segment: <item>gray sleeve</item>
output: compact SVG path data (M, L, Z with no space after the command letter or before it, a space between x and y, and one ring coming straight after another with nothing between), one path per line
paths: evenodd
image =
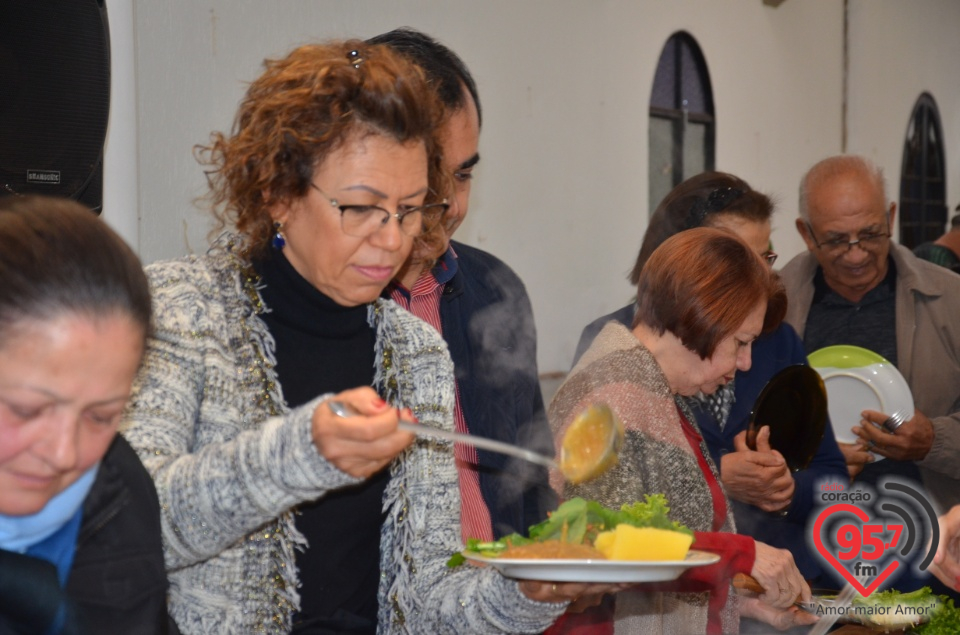
M389 504L381 545L381 563L385 571L395 571L380 595L388 597L391 605L380 607L381 628L389 624L388 632L441 634L478 633L541 633L566 609L566 603L545 603L529 600L520 591L516 581L505 578L492 568L480 568L467 564L451 569L445 565L451 555L461 550L460 499L459 481L452 444L419 437L397 463L385 496ZM454 396L453 369L445 344L433 330L422 322L402 323L396 330L403 333L413 355L402 357L396 350L395 366L402 369L401 385L409 379L417 403L410 403L422 425L449 430L453 429Z
M948 415L931 419L934 431L934 439L932 447L924 459L920 460L918 464L926 469L943 474L955 479L960 479L960 429L960 411Z
M169 314L155 314L154 334L150 340L121 429L156 482L162 513L162 526L167 567L175 569L208 559L299 502L315 498L327 490L357 481L322 459L312 442L311 415L320 398L284 415L263 421L249 414L257 405L244 406L240 386L248 370L233 366L227 339L194 324L184 324L182 311Z
M452 449L441 450L445 444L418 442L414 452L429 457L429 464L434 468L431 477L418 484L414 481L408 483L409 505L405 506L402 522L412 524L413 557L417 570L412 579L417 595L422 598L423 613L411 617L415 627L410 631L435 634L479 633L541 633L566 610L566 603L543 603L530 600L523 595L516 581L506 578L491 567L480 568L466 563L454 569L445 566L449 557L462 548L460 537L460 500Z

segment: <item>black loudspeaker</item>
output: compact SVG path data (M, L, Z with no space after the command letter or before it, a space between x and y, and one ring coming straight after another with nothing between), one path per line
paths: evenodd
M98 212L102 209L102 176L103 148L108 120L110 79L109 34L104 0L0 0L0 195L35 193L68 197L78 200Z

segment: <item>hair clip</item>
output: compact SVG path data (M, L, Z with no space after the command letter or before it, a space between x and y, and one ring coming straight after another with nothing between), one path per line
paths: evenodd
M692 206L688 214L685 229L689 229L702 226L707 214L721 212L742 196L744 192L737 188L726 186L714 190L705 198L698 198Z
M360 54L358 50L355 49L348 52L347 56L349 61L355 68L359 68L362 63L364 62L364 58Z

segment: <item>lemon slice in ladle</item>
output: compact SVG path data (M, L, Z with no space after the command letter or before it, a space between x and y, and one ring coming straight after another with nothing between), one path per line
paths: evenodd
M576 484L596 478L615 465L624 440L624 428L622 423L608 406L603 403L587 407L570 425L563 436L559 464L560 470L568 482Z

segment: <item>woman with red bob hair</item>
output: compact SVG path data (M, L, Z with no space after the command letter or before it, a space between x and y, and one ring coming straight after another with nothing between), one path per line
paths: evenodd
M564 498L580 496L614 508L643 499L645 494L664 493L671 507L671 517L696 532L694 548L720 553L719 564L693 569L674 583L640 586L620 593L596 609L562 620L551 632L608 632L612 632L675 633L738 633L741 613L783 628L816 620L791 608L797 598L811 595L790 553L735 533L734 519L715 466L684 397L712 393L751 366L751 344L760 334L776 328L784 316L787 301L782 285L761 256L731 231L701 227L675 234L654 251L639 274L636 315L631 329L615 321L606 325L569 374L552 401L548 413L558 440L580 411L592 404L607 403L624 424L627 435L616 466L594 481L562 488ZM758 598L741 598L730 592L730 581L735 573L751 574L768 591Z

